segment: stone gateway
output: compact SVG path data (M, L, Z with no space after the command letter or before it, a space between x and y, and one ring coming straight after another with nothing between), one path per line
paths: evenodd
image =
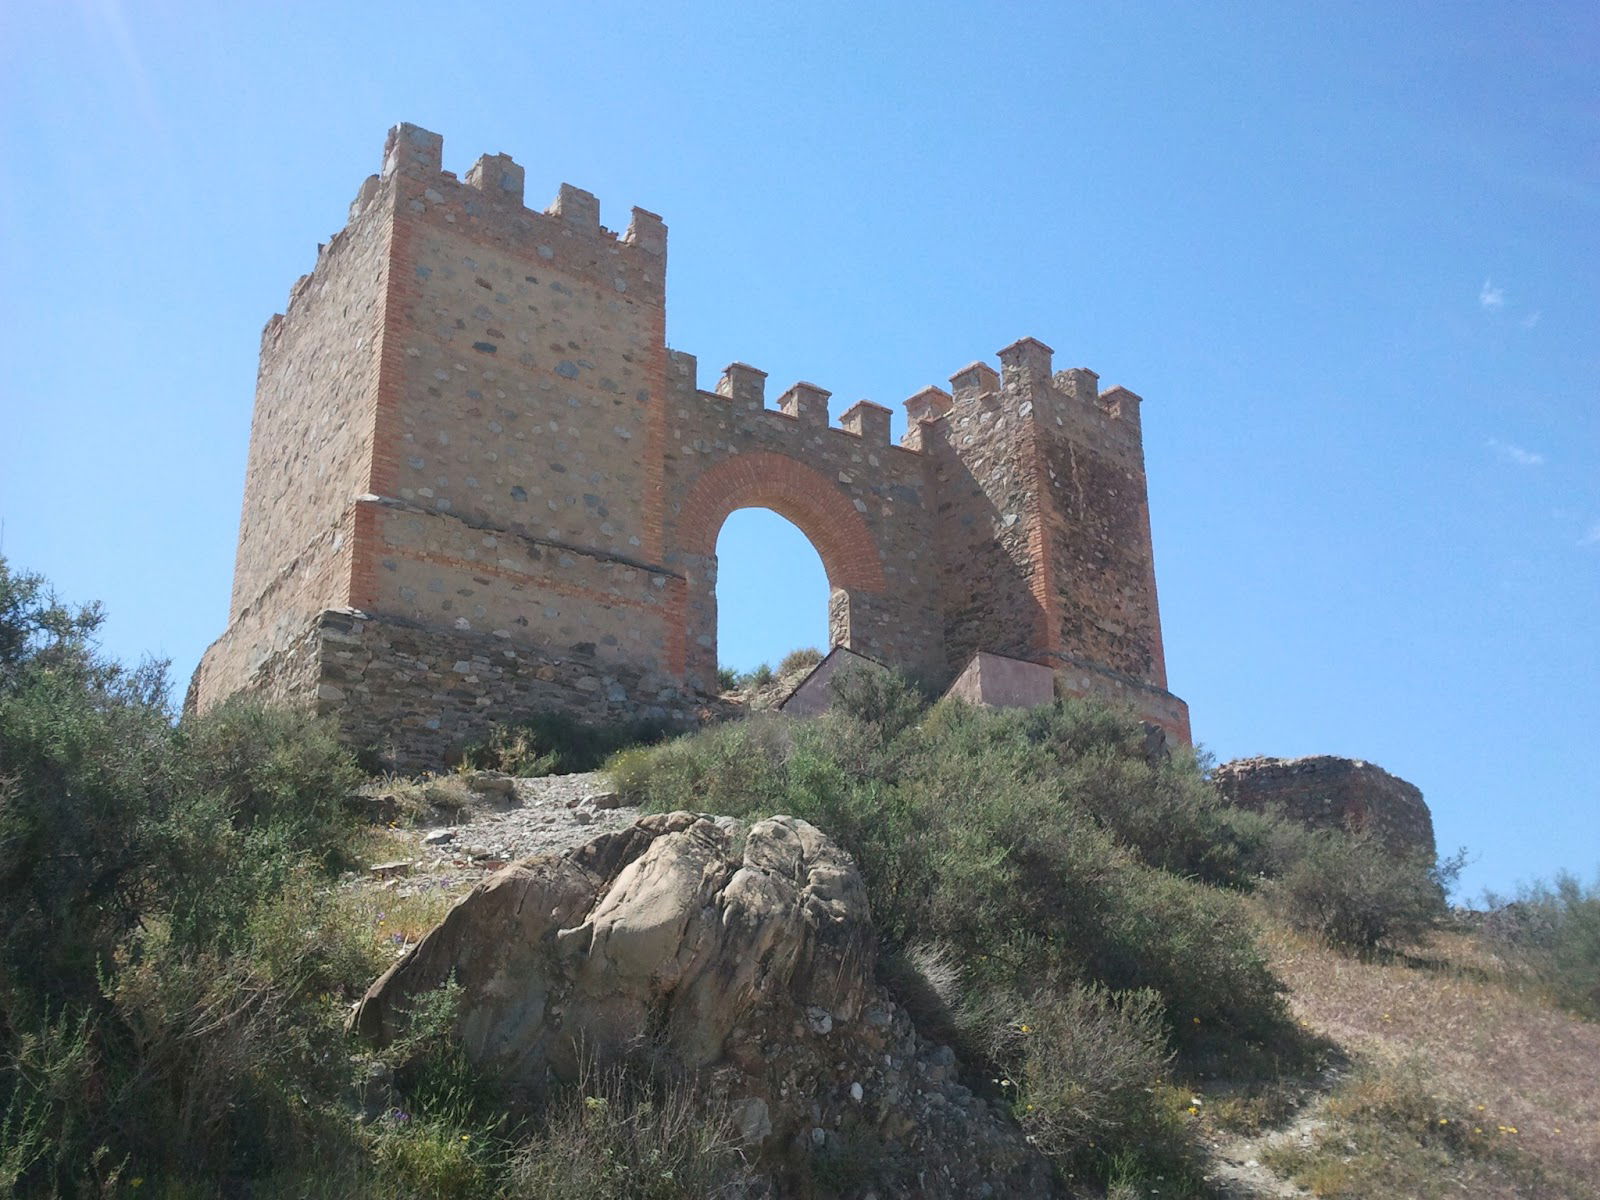
M889 409L861 400L830 426L827 390L799 381L767 407L765 372L738 362L702 391L695 358L665 345L666 225L638 207L622 235L602 228L595 196L565 184L544 213L523 206L523 168L504 155L481 156L462 179L442 169L442 138L413 125L390 131L381 172L362 183L348 219L264 330L229 623L197 667L188 702L201 710L245 688L331 710L353 743L378 748L395 767L431 766L496 722L556 708L586 719L691 718L716 689L716 537L736 508L768 507L795 523L817 548L829 581L830 642L944 685L980 651L1047 666L1060 694L1092 694L1125 704L1187 743L1187 707L1167 690L1151 545L1138 396L1120 387L1102 393L1092 370L1054 370L1050 347L1026 337L999 352L1000 370L979 361L907 399L908 433L891 444Z

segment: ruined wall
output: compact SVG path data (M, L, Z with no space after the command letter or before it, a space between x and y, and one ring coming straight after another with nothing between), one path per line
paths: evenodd
M1391 846L1436 853L1431 815L1419 789L1369 762L1330 756L1289 759L1258 757L1236 760L1215 768L1211 780L1228 803L1256 811L1279 811L1314 828L1365 830Z
M1105 694L1188 739L1183 703L1165 691L1135 401L1098 397L1072 372L1050 376L1048 349L1028 338L1001 352L1004 376L981 362L909 402L913 428L902 446L889 443L890 411L863 400L830 425L827 390L797 382L768 407L764 372L735 362L702 391L695 358L665 346L666 226L637 207L623 235L602 227L596 198L567 184L543 213L524 206L524 170L505 155L481 156L462 179L443 169L440 136L407 124L391 130L381 172L363 183L349 219L265 335L230 624L197 669L191 702L203 708L244 687L337 710L351 739L390 747L395 764L417 765L501 722L553 707L594 717L693 717L697 695L716 687L716 538L732 510L766 506L794 522L816 547L828 577L831 642L944 685L977 649L1050 665L1062 691Z

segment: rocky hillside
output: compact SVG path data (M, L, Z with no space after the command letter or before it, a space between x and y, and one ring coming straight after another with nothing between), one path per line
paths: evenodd
M761 713L673 740L614 751L628 731L575 729L559 721L504 731L474 756L545 777L466 771L414 779L366 779L326 727L305 714L238 702L173 723L161 670L106 662L93 647L98 611L69 609L0 562L0 1195L123 1197L687 1197L1244 1196L1588 1196L1599 1168L1600 894L1564 879L1468 927L1443 904L1450 866L1409 844L1230 805L1191 756L1152 744L1136 721L1085 703L996 712L925 701L891 676L839 676L832 712L802 721ZM611 752L602 774L552 774Z

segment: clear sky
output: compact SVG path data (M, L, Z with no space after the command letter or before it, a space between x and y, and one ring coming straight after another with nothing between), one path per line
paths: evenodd
M735 358L767 369L774 394L798 378L832 389L836 413L863 396L890 405L1025 334L1141 395L1170 685L1191 704L1196 735L1215 755L1332 753L1367 758L1420 785L1433 808L1441 847L1472 850L1465 892L1600 863L1600 5L1573 4L528 4L260 4L13 0L0 14L0 515L12 564L48 574L67 598L107 602L106 649L171 657L178 689L225 622L260 330L378 164L386 127L407 119L444 134L447 169L502 150L527 166L529 203L542 206L563 180L596 192L613 227L634 203L663 214L670 230L669 342L700 357L703 387ZM825 637L825 580L810 544L776 515L749 511L732 517L721 540L722 661L743 668Z

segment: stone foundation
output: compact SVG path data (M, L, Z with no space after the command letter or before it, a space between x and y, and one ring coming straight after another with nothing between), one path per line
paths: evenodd
M493 724L514 724L543 713L560 712L583 723L604 724L646 719L688 729L723 714L723 702L679 687L670 678L579 653L553 654L497 636L437 630L391 618L377 618L352 610L323 612L298 640L260 665L252 691L271 695L280 690L279 681L295 680L288 694L315 695L318 710L335 718L346 743L373 754L386 769L405 771L436 769L455 759L463 748L483 739Z

